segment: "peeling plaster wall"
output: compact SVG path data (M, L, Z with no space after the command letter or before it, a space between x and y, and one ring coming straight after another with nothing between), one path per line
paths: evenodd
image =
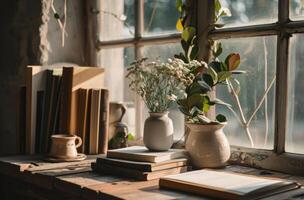
M81 65L85 65L84 52L84 36L83 9L83 0L68 0L68 8L67 31L69 35L66 39L65 47L61 47L61 33L58 25L53 16L53 12L50 9L50 0L5 0L1 2L0 10L1 14L0 23L1 23L0 36L0 155L14 154L18 153L19 148L17 144L18 133L18 111L20 87L25 81L25 69L27 65L32 65L51 64L61 62L66 62L75 63ZM63 0L55 0L55 7L60 14L63 7Z
M67 3L67 14L66 31L68 35L65 38L65 44L62 48L62 40L61 31L59 25L54 17L53 18L54 12L50 9L49 14L47 37L46 37L49 44L48 53L48 57L45 61L46 64L52 64L56 63L61 62L75 63L79 65L85 65L85 57L84 50L85 48L84 37L85 39L84 32L85 29L83 20L84 12L83 4L84 4L82 0L68 0ZM60 0L58 1L54 1L54 6L58 14L61 16L63 15L64 0Z

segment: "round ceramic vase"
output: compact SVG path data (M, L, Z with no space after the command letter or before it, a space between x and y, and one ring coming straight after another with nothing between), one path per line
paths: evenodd
M193 167L198 169L203 168L220 168L225 166L227 161L230 157L230 146L226 137L223 131L223 129L226 123L219 124L210 124L206 125L192 124L187 124L187 126L190 130L185 146L187 150L191 160Z
M149 117L145 120L143 141L145 146L151 151L165 151L171 148L171 147L173 143L173 125L172 121L168 116L169 112L157 113L153 113L151 112Z

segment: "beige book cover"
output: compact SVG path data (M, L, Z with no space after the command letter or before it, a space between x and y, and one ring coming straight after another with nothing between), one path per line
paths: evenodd
M142 146L134 146L130 147L112 150L107 151L107 157L111 158L115 158L122 159L138 161L147 162L152 162L157 163L179 158L185 158L186 154L184 149L170 149L167 151L159 152L155 152L149 151L146 147Z

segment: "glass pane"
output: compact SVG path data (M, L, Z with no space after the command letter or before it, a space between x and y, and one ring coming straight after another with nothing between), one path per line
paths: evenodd
M134 93L129 89L127 80L125 77L126 72L126 68L130 63L134 61L135 57L134 56L134 50L133 46L128 48L124 48L106 49L100 51L98 57L98 66L105 67L105 86L109 89L110 93L110 101L120 102L124 102L127 107L127 111L123 121L128 124L129 132L135 133L135 114Z
M158 1L145 0L144 11L144 35L159 34L169 33L172 32L176 32L176 27L175 29L176 22L178 18L178 12L176 8L176 0L156 0Z
M230 53L235 52L240 53L241 59L239 70L244 70L248 73L234 76L239 81L241 86L238 95L246 123L247 123L251 117L252 119L248 126L249 128L249 132L253 140L254 148L273 149L274 128L275 96L275 81L274 81L276 65L276 36L270 36L268 37L240 38L234 39L221 40L223 48L223 52L220 59L224 59ZM238 119L227 107L217 106L217 113L223 113L228 119L228 124L224 130L231 144L241 146L251 147L250 141L244 126L240 122L240 110L236 102L237 102L229 92L226 85L221 85L216 92L217 97L232 105L233 110L237 113ZM266 90L271 85L270 89L265 99L257 111L255 115L252 115L258 107L263 97ZM236 83L233 83L234 87L237 92Z
M301 0L290 0L290 18L293 20L303 20L304 16L304 2Z
M304 141L304 100L303 96L304 90L304 78L303 80L304 72L304 67L303 69L304 61L304 34L297 34L292 37L290 41L289 74L289 79L288 88L289 92L288 97L288 127L286 137L286 144L285 149L289 152L300 153L304 153L304 147L303 149Z
M147 46L143 47L143 57L147 57L151 60L156 60L165 61L169 58L171 58L176 54L177 54L182 51L180 44L165 44L163 45L159 45ZM182 138L184 134L184 116L181 114L176 105L174 105L170 110L169 117L173 120L174 130L174 139L178 140ZM146 118L148 115L148 109L145 107L143 115Z
M104 41L107 40L112 40L119 39L130 38L134 37L134 22L135 24L134 0L101 0L100 21L100 40Z
M241 0L220 0L223 8L228 8L231 12L231 17L222 17L221 23L224 23L226 28L227 27L241 26L252 25L270 23L276 22L278 18L278 0L245 0L247 1Z

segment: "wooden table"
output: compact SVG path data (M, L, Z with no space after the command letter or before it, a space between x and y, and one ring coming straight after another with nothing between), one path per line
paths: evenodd
M84 161L68 163L48 163L44 161L41 156L16 156L12 157L6 157L0 158L0 199L40 199L77 199L142 199L146 200L153 199L188 199L192 200L201 199L211 199L179 192L159 189L158 184L158 180L146 181L137 181L120 177L102 175L95 173L91 170L91 163L94 162L97 156L90 156ZM250 168L238 166L229 166L222 170L269 177L277 177L296 180L304 185L304 178L300 177L292 176L285 174ZM304 189L300 189L268 198L264 200L293 199L304 199Z

